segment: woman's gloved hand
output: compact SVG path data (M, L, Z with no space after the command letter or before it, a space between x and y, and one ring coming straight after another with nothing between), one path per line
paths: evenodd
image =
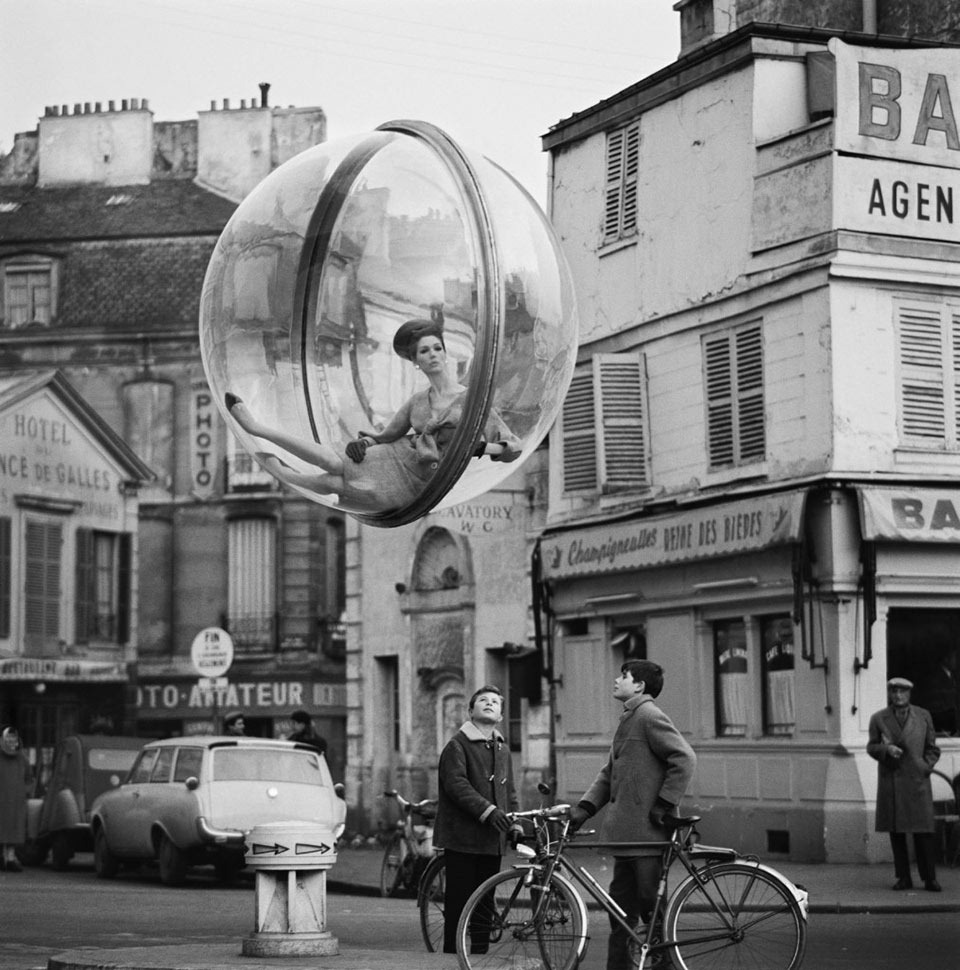
M372 442L370 439L361 435L347 443L345 450L346 454L354 463L360 463L364 460L367 449Z

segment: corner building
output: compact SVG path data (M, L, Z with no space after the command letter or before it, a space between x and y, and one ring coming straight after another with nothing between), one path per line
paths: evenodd
M560 794L576 800L603 760L616 714L609 691L623 659L646 655L667 669L663 706L698 751L698 770L684 807L704 814L703 835L770 858L832 862L885 860L889 841L873 831L877 770L865 751L869 715L886 704L885 680L897 674L915 681L914 702L935 712L944 774L960 775L958 704L960 603L960 287L960 156L956 114L960 48L945 26L957 5L818 3L790 3L681 0L682 54L673 65L554 126L542 139L551 164L551 214L574 272L582 331L577 374L551 439L549 508L540 546L555 704L555 755ZM877 25L859 19L873 5Z

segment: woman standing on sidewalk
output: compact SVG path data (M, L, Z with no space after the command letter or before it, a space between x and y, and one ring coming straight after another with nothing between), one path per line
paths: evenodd
M7 872L21 872L21 867L15 855L15 846L24 843L26 836L26 811L27 785L30 774L29 763L22 749L18 732L14 727L9 726L4 728L0 737L0 849L2 853L0 867Z

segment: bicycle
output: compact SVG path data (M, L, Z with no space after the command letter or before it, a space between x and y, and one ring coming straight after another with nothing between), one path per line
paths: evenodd
M396 798L401 814L396 829L386 847L381 868L381 896L395 896L415 890L422 934L428 953L442 949L444 921L445 865L442 853L432 847L432 826L425 824L436 816L437 801L428 799L414 803L407 800L395 790L384 791L384 797Z
M591 842L585 848L658 849L663 852L663 870L651 919L646 927L631 928L624 912L586 869L569 861L564 854L573 836L567 804L513 814L510 818L534 821L533 847L522 843L517 849L525 861L486 880L469 898L457 927L457 950L461 970L514 967L526 970L574 970L583 958L589 938L587 909L577 884L628 931L633 959L640 970L645 970L652 956L655 965L673 965L681 970L747 966L775 970L795 970L802 961L805 949L808 893L775 870L731 848L699 845L695 826L701 816L665 817L670 839L662 842L612 843ZM670 868L678 861L686 872L670 893L667 888Z

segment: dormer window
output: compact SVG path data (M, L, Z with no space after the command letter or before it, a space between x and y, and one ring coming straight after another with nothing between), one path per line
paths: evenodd
M9 329L23 328L32 325L49 325L55 316L56 308L56 264L54 260L44 257L18 257L2 263L3 313L2 324Z

